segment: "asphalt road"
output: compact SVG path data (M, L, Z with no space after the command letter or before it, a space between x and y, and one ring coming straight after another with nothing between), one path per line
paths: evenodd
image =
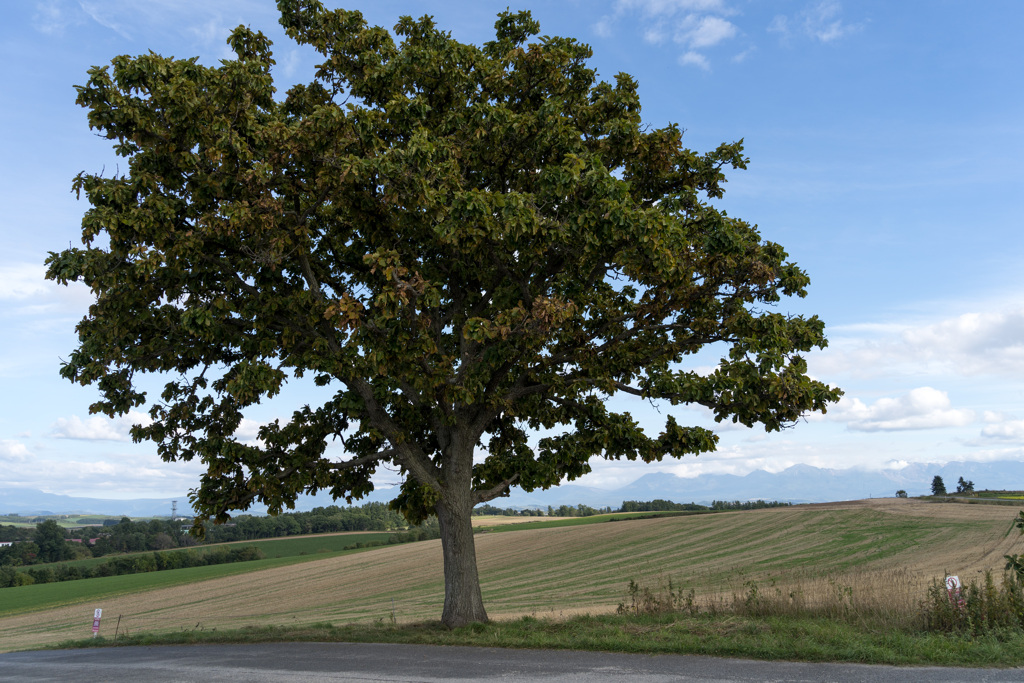
M579 683L661 683L671 681L733 682L760 681L825 681L930 682L974 681L983 682L1024 681L1024 669L998 670L989 669L909 668L864 665L769 662L674 655L654 656L585 652L378 644L316 643L278 643L270 644L104 648L0 654L0 681L108 681L113 682L316 681L432 683L441 681Z

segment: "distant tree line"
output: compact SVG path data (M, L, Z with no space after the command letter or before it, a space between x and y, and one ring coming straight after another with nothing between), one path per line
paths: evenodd
M477 515L517 516L531 517L536 516L545 516L545 511L541 509L527 508L523 509L509 508L502 508L487 504L480 504L473 509L472 514Z
M941 476L935 475L931 485L932 495L938 496L947 495L947 489ZM973 494L975 490L973 481L966 480L961 476L958 481L956 490L956 494Z
M222 546L208 549L187 549L139 554L113 558L93 567L82 567L65 564L40 566L21 571L10 565L0 566L0 588L111 576L117 576L165 570L212 565L263 559L264 553L256 547L246 546L229 548Z
M259 516L241 515L233 518L233 525L210 525L206 526L207 542L223 542L297 535L354 531L392 531L407 527L408 523L403 516L389 507L387 503L371 502L360 506L339 507L334 505L315 508L308 512L283 513L276 516Z
M28 527L20 527L9 525L0 525L0 542L14 542L31 540L35 532L34 528Z
M548 506L548 515L556 517L587 517L602 514L608 514L614 511L611 507L594 508L584 504L579 504L575 506L563 505L556 508Z
M574 506L562 505L558 507L548 506L546 512L547 516L558 517L583 517L616 512L702 511L744 510L790 506L790 503L774 501L768 502L763 500L751 501L713 501L710 506L693 503L677 503L668 500L657 499L650 501L624 501L618 509L607 507L595 508L582 504ZM473 515L534 516L541 516L546 513L539 509L529 509L502 508L487 504L476 506L473 511Z
M271 516L239 515L226 525L207 525L205 540L201 542L188 533L190 525L187 521L158 519L134 521L127 517L101 527L86 527L76 533L86 536L81 543L72 542L68 531L50 518L36 525L35 529L0 525L0 541L15 541L12 546L0 547L0 566L24 566L119 554L166 550L197 545L298 535L352 531L396 531L409 526L404 518L384 503L372 502L360 506L340 507L336 506L318 507L308 512L294 512ZM420 529L408 532L414 537L430 536L431 532ZM94 544L88 544L90 534L96 534Z
M663 511L696 511L709 509L707 506L690 503L686 504L676 503L668 500L656 499L651 501L624 501L618 511L621 512L640 512Z
M776 501L759 500L753 501L713 501L709 508L716 511L737 510L748 510L769 508L786 507L791 506L793 503Z
M228 547L223 545L209 548L183 548L146 553L137 553L113 557L101 564L93 567L83 567L60 563L41 564L35 561L24 563L31 566L27 569L14 564L0 564L0 588L110 576L114 576L263 559L264 553L255 546ZM360 541L348 547L363 548L412 542L440 538L440 530L436 518L430 518L422 524L393 533L385 540ZM33 541L15 545L39 548Z
M553 517L584 517L602 514L608 514L615 511L610 507L594 508L584 504L579 504L575 506L563 505L557 507L549 506L545 510L540 508L502 508L487 504L480 504L472 510L472 515L488 515L534 517L546 516Z

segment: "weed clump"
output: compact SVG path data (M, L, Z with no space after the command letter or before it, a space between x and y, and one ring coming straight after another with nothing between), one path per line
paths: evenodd
M1008 631L1024 632L1024 583L1017 573L1007 573L997 586L991 572L987 570L981 583L971 580L955 594L948 590L944 582L933 581L921 606L927 630L977 636Z
M982 582L972 581L955 592L947 590L945 581L933 580L922 601L912 576L899 569L886 574L798 577L783 584L772 576L760 581L748 580L726 591L698 596L693 588L686 589L678 580L669 578L652 587L630 579L624 600L618 604L617 614L633 616L699 615L753 618L824 619L867 628L922 633L929 632L976 636L1006 633L1024 634L1024 577L1009 571L998 584L991 572L986 572Z
M627 591L627 600L619 603L616 612L621 615L629 615L636 616L684 612L695 615L701 612L700 607L697 603L695 590L691 588L686 592L674 583L673 579L669 578L662 590L656 592L631 580Z

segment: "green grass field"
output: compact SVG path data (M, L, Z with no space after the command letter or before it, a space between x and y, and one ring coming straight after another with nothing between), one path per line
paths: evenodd
M307 560L303 557L292 556L244 562L117 576L103 577L0 589L0 617L98 599L112 596L183 585L202 581L296 563Z
M236 542L237 545L254 546L263 551L267 558L288 557L329 553L334 553L353 548L358 544L387 543L390 538L394 536L394 532L361 532L310 536L299 536L275 539Z

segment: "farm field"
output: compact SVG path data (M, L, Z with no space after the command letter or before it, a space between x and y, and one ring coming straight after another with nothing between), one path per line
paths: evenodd
M535 523L538 517L522 516L488 515L472 515L472 525L475 527L488 527ZM542 517L538 518L549 521L556 520L560 521L572 518L556 517Z
M386 542L392 534L388 532L342 532L252 541L243 541L195 547L202 551L224 545L256 546L262 550L266 557L260 560L115 576L33 585L0 594L0 617L27 610L105 598L114 595L182 585L219 577L234 575L303 562L354 551L359 544ZM34 565L32 567L44 567L65 564L75 566L92 566L116 558L131 557L135 555L152 555L152 550L143 553L107 556L69 562ZM160 552L180 552L179 549Z
M492 618L608 613L624 600L628 581L657 587L668 580L707 599L745 592L751 584L778 591L798 584L806 591L848 589L855 597L916 605L931 581L949 571L969 580L987 569L1001 573L1005 554L1024 552L1024 540L1011 525L1017 510L998 506L937 504L910 499L869 500L701 515L632 520L482 534L476 540L485 601ZM213 577L184 584L94 598L0 617L0 650L14 650L88 636L93 608L104 608L103 634L111 637L117 617L130 633L313 623L387 623L393 617L401 623L438 619L443 598L440 541L426 541L310 560L299 565L271 566L245 574ZM13 595L30 587L4 589L0 601Z

